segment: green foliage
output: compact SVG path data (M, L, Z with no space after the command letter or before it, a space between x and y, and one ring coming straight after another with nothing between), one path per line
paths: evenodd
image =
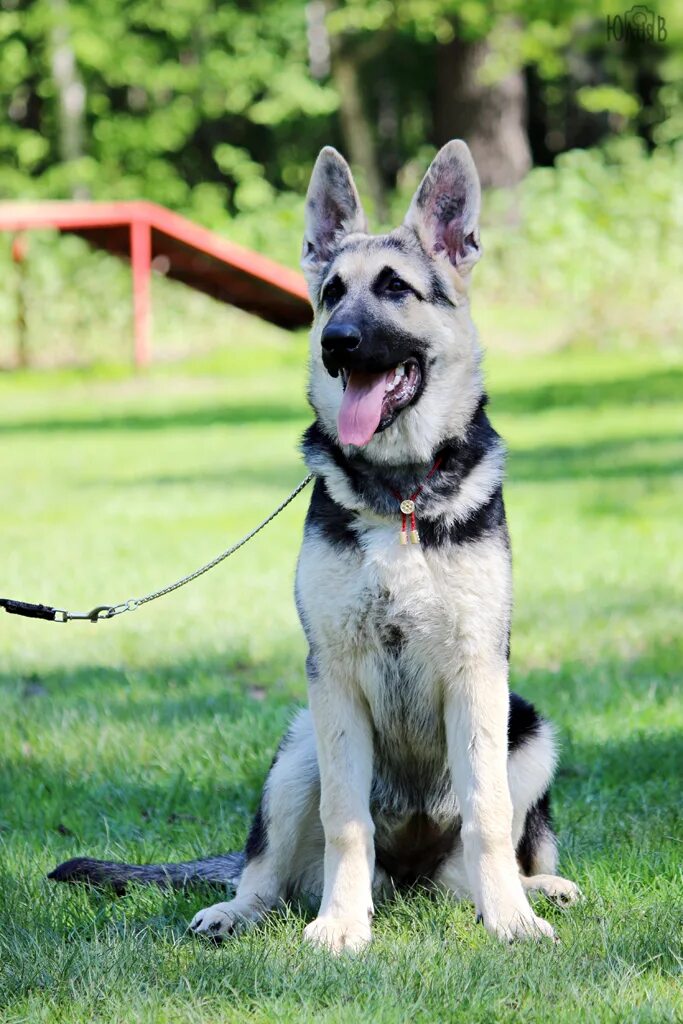
M0 134L0 197L67 197L74 188L86 189L93 198L127 198L145 196L210 222L219 213L225 227L228 213L268 207L275 187L291 184L292 164L300 166L290 142L305 129L315 138L315 124L336 110L335 90L312 79L308 73L304 5L288 0L251 5L215 4L209 0L180 0L169 6L134 0L122 5L99 0L73 0L57 10L52 0L37 0L16 10L0 11L0 36L4 42L0 94L8 99L9 117ZM59 162L57 98L51 63L55 25L64 21L86 97L86 150L81 158L67 163Z
M269 220L276 195L303 192L312 161L321 143L349 144L339 122L339 89L333 73L310 72L305 4L296 0L258 0L252 4L215 3L211 0L181 0L159 5L146 0L5 0L0 7L0 101L7 114L0 126L0 198L67 197L75 193L100 198L146 197L170 206L228 233L242 232L234 217L254 213ZM630 46L606 40L604 16L615 12L606 0L598 12L583 0L561 5L513 0L473 0L457 5L450 0L342 0L330 5L326 26L332 48L341 42L358 57L367 116L379 150L380 171L386 187L392 188L421 144L434 141L435 55L456 34L469 41L487 37L491 50L482 74L487 82L525 65L534 91L535 147L543 163L565 148L592 143L605 135L630 130L662 145L680 138L680 67L683 39L679 9L671 0L663 0L657 12L667 18L667 45ZM61 154L59 91L53 66L57 31L63 32L85 94L82 153L66 161ZM274 211L276 235L281 207ZM646 95L640 80L651 82Z
M544 358L495 355L487 364L492 420L510 444L506 497L515 563L516 605L512 650L513 686L556 722L562 752L554 799L563 870L581 885L587 900L567 913L543 904L562 940L557 946L501 946L475 924L473 909L416 891L378 908L374 944L365 956L336 961L300 946L304 917L293 909L258 933L218 947L197 943L184 930L195 911L223 895L214 887L183 894L137 889L124 896L52 885L44 875L58 861L77 854L147 860L205 855L242 844L265 772L293 707L305 699L305 644L295 615L292 580L306 503L304 495L233 560L175 595L109 623L60 626L1 616L0 847L0 1016L4 1024L224 1024L280 1022L523 1024L675 1024L683 1013L680 983L680 774L683 715L681 696L682 362L651 348L625 353L561 352ZM264 327L248 336L246 318L224 351L179 366L155 365L146 376L61 372L0 377L0 517L3 593L85 607L145 591L188 570L248 530L304 475L296 444L309 416L304 397L306 342Z
M638 111L639 105L636 99L626 91L615 86L605 85L592 87L586 86L579 89L577 96L578 102L584 109L593 113L606 112L616 114L626 119L634 117Z
M681 343L680 316L677 284L683 273L683 206L680 200L680 183L683 177L683 148L658 150L648 156L636 140L616 140L603 150L577 150L560 156L555 168L534 168L520 188L515 199L506 194L488 196L489 228L484 231L486 260L482 261L482 289L488 298L505 304L512 294L516 302L553 311L553 316L565 319L564 342L581 341L600 346L616 342L634 344L643 339L657 345ZM517 216L518 223L508 227L505 220Z

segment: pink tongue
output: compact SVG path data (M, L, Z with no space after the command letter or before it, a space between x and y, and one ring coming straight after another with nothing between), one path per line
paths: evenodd
M343 397L337 420L339 437L342 443L360 446L367 444L372 437L380 423L386 380L393 370L375 374L358 371L351 371Z

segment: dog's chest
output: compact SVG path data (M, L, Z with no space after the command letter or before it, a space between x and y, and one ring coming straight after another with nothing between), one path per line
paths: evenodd
M365 606L357 621L358 669L357 683L367 699L375 734L375 773L373 783L373 812L397 816L397 822L417 807L436 817L448 799L447 764L443 699L448 660L455 633L455 609L448 563L415 545L408 547L398 544L395 529L371 531L365 535L363 571Z
M345 641L350 648L391 654L417 655L420 647L449 631L452 624L453 609L447 592L449 588L442 560L423 551L419 545L400 545L399 530L393 524L369 527L361 535L362 561L338 576L346 580L339 597L345 608Z
M322 642L338 671L364 692L378 731L394 734L431 730L440 709L445 653L453 641L455 609L451 594L453 583L451 567L436 552L424 551L417 545L401 546L398 526L393 524L369 525L359 536L360 552L333 551L326 545L309 547L300 578L308 593L306 604L318 642Z

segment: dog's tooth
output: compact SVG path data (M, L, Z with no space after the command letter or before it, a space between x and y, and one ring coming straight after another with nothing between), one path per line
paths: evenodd
M405 376L405 364L401 364L395 369L395 373L394 382L398 378Z

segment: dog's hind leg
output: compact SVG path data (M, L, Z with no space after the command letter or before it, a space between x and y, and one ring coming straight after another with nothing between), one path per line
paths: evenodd
M568 906L581 899L581 891L577 885L568 879L558 876L546 874L540 874L532 876L521 876L522 886L529 895L540 893L553 902L561 906Z
M246 846L246 864L233 900L213 905L197 913L190 924L190 930L196 934L212 938L223 938L256 924L287 897L297 894L319 897L321 891L324 839L319 813L320 789L315 742L309 712L300 712L283 740L265 783L261 803L253 822Z
M562 906L568 906L578 901L581 897L580 888L573 882L557 875L557 845L551 822L549 793L547 790L526 812L522 834L517 843L517 857L520 868L522 885L528 895L540 893L550 900Z
M557 843L551 820L549 786L554 764L554 747L552 731L548 723L539 719L535 732L509 755L509 778L513 802L513 837L522 885L528 895L540 893L550 900L564 906L574 903L582 896L576 883L556 875L558 858ZM544 786L542 793L538 795L538 785Z

